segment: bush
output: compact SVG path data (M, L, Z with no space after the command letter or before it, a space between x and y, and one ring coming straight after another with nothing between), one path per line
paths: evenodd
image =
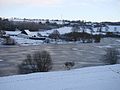
M1 37L6 34L6 32L2 30L0 30L0 37Z
M60 39L60 34L58 30L54 30L49 36L49 38L55 39L55 41L58 39Z
M15 45L16 43L14 39L9 36L5 36L4 38L3 45Z
M52 69L52 60L50 55L47 51L43 51L39 52L41 51L37 51L35 52L31 55L32 54L28 54L26 59L19 65L19 72L23 74L31 73L36 72L47 72Z
M107 64L117 64L118 58L119 53L118 50L117 50L114 48L110 48L106 50L106 54L104 55L102 59L103 59L103 61Z
M101 39L100 35L95 35L94 38L95 42L94 40L95 43L100 43Z
M67 69L69 70L76 64L73 62L65 62L64 64Z

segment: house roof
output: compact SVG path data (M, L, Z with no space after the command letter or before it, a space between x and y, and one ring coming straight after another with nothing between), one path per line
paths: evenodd
M21 33L23 34L30 35L32 33L28 30L23 30Z

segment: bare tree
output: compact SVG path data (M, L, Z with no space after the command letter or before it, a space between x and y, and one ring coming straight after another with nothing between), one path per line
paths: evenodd
M49 36L50 38L55 39L56 42L57 40L58 39L60 38L60 34L58 30L54 30Z
M52 60L50 55L47 51L43 51L39 52L41 51L37 51L35 52L31 55L32 54L28 54L26 59L19 65L19 72L25 74L26 73L41 72L46 72L52 69Z
M119 52L117 49L113 48L110 48L106 50L106 54L104 55L102 59L103 59L103 61L107 64L117 64Z

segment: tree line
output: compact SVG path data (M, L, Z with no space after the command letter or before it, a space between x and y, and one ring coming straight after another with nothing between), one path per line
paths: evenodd
M8 19L4 19L0 18L0 30L13 31L17 30L15 29L21 30L21 31L25 29L29 29L31 31L45 30L56 28L57 28L61 27L62 26L56 23L51 23L48 21L45 22L47 23L43 23L39 22L40 23L33 22L19 21L9 21Z

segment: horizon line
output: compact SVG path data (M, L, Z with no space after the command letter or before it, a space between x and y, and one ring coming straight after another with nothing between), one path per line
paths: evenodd
M108 20L96 21L98 20L94 21L95 20L91 21L93 20L87 20L83 19L85 20L79 19L65 19L61 18L63 19L57 18L52 19L54 18L50 19L52 18L33 18L27 17L29 18L23 17L6 17L0 16L0 18L5 19L10 19L8 20L13 19L22 19L20 20L27 19L33 19L31 20L35 19L38 20L36 19L40 20L44 19L42 20L61 20L74 21L79 21L92 22L120 22L120 20L116 21L117 20L112 20L114 21L110 20L111 21Z

